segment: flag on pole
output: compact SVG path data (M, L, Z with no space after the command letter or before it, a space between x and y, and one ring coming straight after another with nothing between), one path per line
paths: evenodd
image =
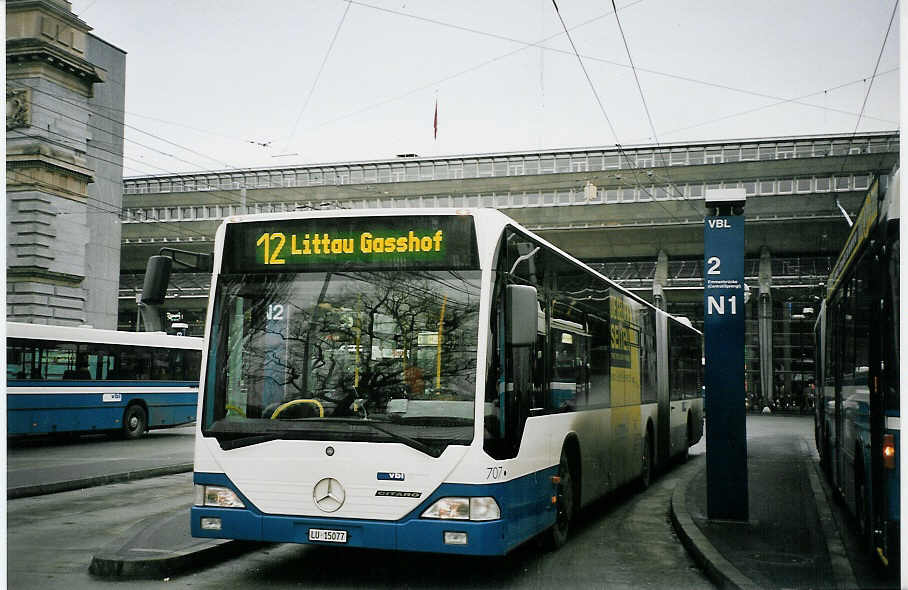
M435 104L434 121L433 125L434 131L434 139L437 140L438 120L438 116L437 99L436 97Z

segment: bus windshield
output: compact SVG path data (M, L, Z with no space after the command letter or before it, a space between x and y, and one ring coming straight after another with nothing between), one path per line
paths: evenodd
M469 444L473 437L476 359L481 273L477 270L412 270L391 269L332 272L256 272L219 275L212 324L204 402L203 434L217 437L224 449L275 439L342 440L400 442L436 456L449 444Z

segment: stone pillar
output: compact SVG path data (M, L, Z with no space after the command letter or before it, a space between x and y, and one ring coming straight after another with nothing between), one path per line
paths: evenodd
M109 297L109 305L116 310L116 293L96 293L85 287L92 261L85 251L94 234L113 234L119 247L119 207L98 206L91 184L98 182L89 152L89 140L94 137L93 109L94 85L104 81L105 71L87 60L87 47L94 39L87 34L92 29L72 13L70 3L64 0L8 0L6 4L7 42L7 132L6 155L7 177L7 314L8 320L61 325L80 325L86 321L86 302L92 297ZM99 225L93 218L99 214L113 218ZM116 311L110 323L99 327L116 328ZM112 267L118 275L119 253Z
M759 282L758 303L759 317L758 324L759 336L761 397L764 406L770 406L773 400L773 386L774 386L772 317L773 312L771 290L772 279L771 256L768 247L762 246L759 267Z

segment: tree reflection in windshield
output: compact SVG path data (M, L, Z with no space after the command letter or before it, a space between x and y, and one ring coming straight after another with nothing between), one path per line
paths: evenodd
M335 418L381 420L428 427L472 426L475 383L479 271L442 271L420 272L383 271L373 272L296 273L220 276L212 342L216 342L217 373L206 393L206 404L213 408L204 426L234 432L273 431L276 427L299 430L314 421Z

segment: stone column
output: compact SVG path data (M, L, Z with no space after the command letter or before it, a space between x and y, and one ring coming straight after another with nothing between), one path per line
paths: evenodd
M7 316L9 320L62 325L80 325L86 321L86 300L90 296L84 284L87 274L86 246L92 237L89 217L98 209L91 204L89 185L95 182L95 173L87 156L88 142L92 135L90 102L93 96L93 86L104 80L104 71L86 60L89 26L71 12L70 3L64 0L8 0L6 4L7 42L7 156ZM119 222L113 222L119 234Z
M774 371L773 366L772 302L771 289L772 282L771 255L768 247L762 246L759 267L759 287L758 298L759 320L758 325L760 349L760 377L762 402L764 406L770 406L773 400Z
M653 301L655 306L660 309L666 310L666 303L664 295L664 287L667 283L668 279L668 257L665 251L660 249L657 259L653 281Z

